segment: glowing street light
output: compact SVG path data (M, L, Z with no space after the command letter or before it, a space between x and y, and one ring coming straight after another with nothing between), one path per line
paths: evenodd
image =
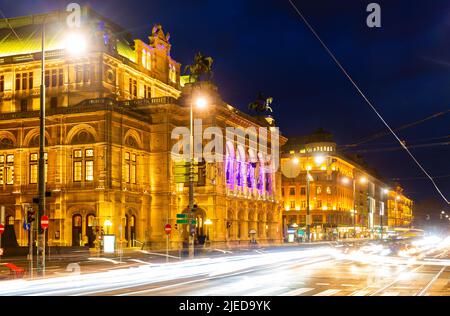
M343 177L345 178L341 178L343 179L341 180L343 184L349 184L350 180L348 177Z
M363 176L363 177L360 178L360 182L363 184L367 183L367 178Z
M314 157L314 160L317 165L320 165L325 162L325 156L321 155L318 155Z
M383 192L384 194L388 194L389 190L387 189L383 189Z
M299 163L299 159L300 158L296 157L292 159L292 161L294 165L298 165Z
M197 108L202 109L206 107L208 103L207 99L203 97L198 97L195 102L195 103L197 107Z
M86 37L81 33L76 32L72 33L71 33L66 37L65 42L65 48L67 52L71 55L75 56L79 56L83 54L87 51L87 42Z

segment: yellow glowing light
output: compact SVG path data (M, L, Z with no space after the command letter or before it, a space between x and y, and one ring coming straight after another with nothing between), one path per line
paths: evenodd
M206 225L211 225L212 223L211 219L206 219L204 223Z
M325 157L322 155L317 155L319 156L315 156L314 160L317 165L320 165L324 163L325 161Z
M104 226L108 227L112 226L112 224L111 220L107 219L109 220L105 220L104 225Z
M350 182L350 179L346 177L345 177L343 178L342 179L342 183L347 184Z
M296 158L293 158L292 162L294 163L292 164L298 165L299 163L299 158L295 157Z
M208 102L207 101L204 97L200 97L198 98L197 98L195 103L198 108L202 109L206 107Z
M309 165L307 165L306 168L308 171L312 170L312 167Z
M326 166L322 166L321 169L323 171L327 170L326 169Z
M70 33L67 37L65 41L65 48L66 50L69 54L79 56L83 54L87 51L87 41L85 37L80 33Z
M367 178L365 177L361 177L360 180L361 183L363 184L367 183Z

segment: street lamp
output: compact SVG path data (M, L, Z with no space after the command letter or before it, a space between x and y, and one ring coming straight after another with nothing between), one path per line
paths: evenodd
M205 108L207 105L207 99L203 96L199 96L190 102L190 153L189 176L189 213L192 218L192 214L194 206L194 131L193 133L194 125L194 120L193 115L194 109L194 104L199 108ZM192 258L194 257L194 234L192 220L189 224L189 257Z
M73 33L68 34L65 40L65 48L67 52L71 55L75 56L79 56L86 52L87 50L87 41L85 36L81 33L77 32L73 32Z
M355 238L356 236L356 212L357 214L356 205L356 183L357 181L354 176L352 179L353 191L353 208L352 212L353 232ZM359 178L359 182L362 184L363 184L367 183L368 179L364 176L363 176ZM341 180L343 184L349 184L350 180L348 177L345 177Z

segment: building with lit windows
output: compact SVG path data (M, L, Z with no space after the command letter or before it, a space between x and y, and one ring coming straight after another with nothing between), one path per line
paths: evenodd
M388 199L387 203L388 217L388 226L393 229L398 228L410 228L413 220L413 201L405 195L403 188L398 185L396 185L393 189L389 191Z
M186 211L188 203L188 186L174 181L174 164L171 158L171 150L176 141L170 138L172 130L178 126L189 126L189 107L186 102L191 94L189 86L182 87L180 83L180 65L171 56L170 36L158 25L152 28L148 43L132 37L119 26L85 7L82 27L79 31L85 36L86 51L75 56L67 49L66 38L71 32L65 25L66 12L59 12L0 20L0 205L5 206L7 228L21 246L27 245L27 232L22 228L26 207L30 205L37 209L32 199L37 196L39 137L39 116L41 40L40 31L45 19L46 31L46 70L45 74L46 96L46 189L52 195L46 198L46 213L50 218L48 240L50 245L71 246L92 245L97 237L108 229L123 246L136 246L165 247L164 224L169 223L175 228L176 214ZM212 243L235 243L248 242L252 238L262 242L282 242L281 215L281 173L261 173L265 159L250 162L250 156L260 157L258 153L226 141L226 157L222 163L203 163L199 168L199 178L195 188L196 222L196 236L204 238L207 234ZM204 129L209 126L232 127L271 127L271 122L244 114L222 100L214 86L206 85L205 92L208 97L208 111L195 113L203 120ZM188 231L181 226L171 234L171 247L178 247L185 238L181 232ZM269 156L271 143L267 141ZM287 140L280 136L281 143ZM21 40L14 37L16 32Z
M309 194L311 236L313 240L328 239L348 237L379 237L382 229L385 234L391 225L391 211L388 207L388 198L392 195L389 186L378 177L375 172L368 169L362 161L358 161L343 154L338 150L331 134L319 129L311 135L300 137L292 137L282 149L282 192L284 207L283 218L284 236L287 241L293 241L304 236L307 219L308 190ZM309 191L308 188L307 173L309 173Z

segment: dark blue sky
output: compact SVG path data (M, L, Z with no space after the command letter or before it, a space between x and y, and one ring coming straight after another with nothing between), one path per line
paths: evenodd
M339 70L290 6L287 0L231 0L225 1L209 0L185 1L157 0L140 1L134 0L79 0L80 5L90 3L94 9L132 31L136 37L146 39L154 23L161 23L166 31L171 32L172 56L183 64L189 64L195 52L200 51L214 58L214 79L226 101L244 110L260 91L274 97L274 108L277 122L286 136L309 133L320 127L334 133L338 144L349 144L386 129ZM446 0L412 0L378 1L382 10L382 28L370 30L365 23L367 15L366 8L371 1L359 0L297 0L296 4L392 127L398 127L450 108L450 2ZM429 197L445 204L427 179L408 179L424 176L403 150L392 151L372 151L364 154L366 160L386 178L409 178L402 181L407 193L418 201ZM450 114L398 132L400 137L410 144L419 144L449 141L450 129ZM434 176L450 175L450 145L411 149L427 170ZM64 7L71 1L43 0L0 1L0 9L8 16L26 15ZM358 149L378 149L399 147L390 134ZM450 177L436 179L445 195L450 198Z

